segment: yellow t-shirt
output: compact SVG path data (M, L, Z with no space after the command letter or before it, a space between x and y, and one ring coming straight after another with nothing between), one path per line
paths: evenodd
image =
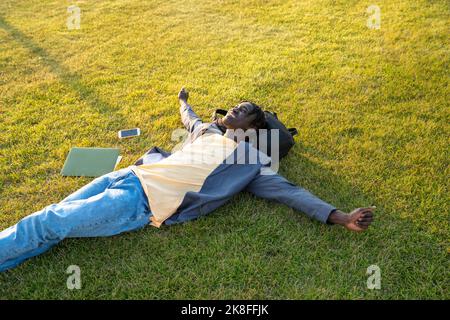
M202 187L205 180L235 149L237 144L234 140L218 134L205 134L196 139L194 142L185 146L180 150L159 162L137 166L132 166L132 170L135 172L141 183L147 196L152 214L151 221L154 226L158 227L168 218L175 213L177 209L181 204L187 192L199 192Z

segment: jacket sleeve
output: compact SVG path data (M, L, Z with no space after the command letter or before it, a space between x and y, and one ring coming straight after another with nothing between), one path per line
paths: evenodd
M184 125L188 131L189 133L193 133L196 128L203 123L202 122L202 121L198 115L193 111L191 106L188 103L180 105L180 111L181 119Z
M328 215L337 208L325 202L303 188L297 186L278 174L272 173L274 174L263 175L259 174L248 184L245 190L259 197L280 202L292 208L305 213L306 215L323 223L327 223Z

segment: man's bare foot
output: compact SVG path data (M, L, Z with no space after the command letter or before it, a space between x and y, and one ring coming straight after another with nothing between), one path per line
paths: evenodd
M178 95L178 97L180 104L186 104L189 97L189 93L186 91L185 87L182 87Z
M346 214L336 209L333 213L331 213L328 219L330 223L342 225L349 230L357 232L361 232L367 230L370 225L374 220L374 216L373 212L375 209L375 207L369 207L365 208L360 208L353 210L350 214Z

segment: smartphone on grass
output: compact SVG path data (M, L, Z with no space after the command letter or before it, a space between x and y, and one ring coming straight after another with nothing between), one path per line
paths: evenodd
M134 128L132 129L127 129L121 130L118 132L118 136L120 139L125 138L133 137L135 136L139 136L140 134L140 129L138 128Z

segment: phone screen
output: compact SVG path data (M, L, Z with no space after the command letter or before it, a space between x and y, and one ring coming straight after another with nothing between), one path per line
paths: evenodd
M123 138L132 136L136 136L139 135L139 129L135 128L136 129L122 130L120 132L120 136Z

